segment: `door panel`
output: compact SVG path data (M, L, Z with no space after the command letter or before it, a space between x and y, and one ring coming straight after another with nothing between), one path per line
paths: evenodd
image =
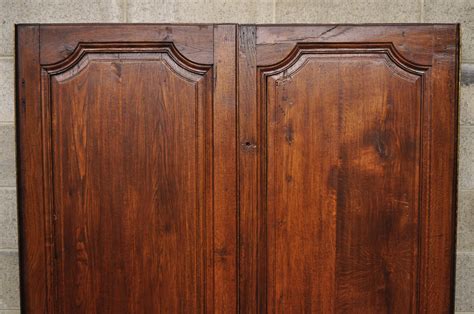
M396 312L408 312L414 306L412 298L415 294L417 246L418 176L419 167L417 161L419 142L420 77L400 70L384 55L368 54L364 55L331 53L318 55L317 50L303 55L288 69L276 69L277 74L268 75L265 85L267 110L266 115L266 182L261 182L266 190L267 238L268 255L269 311L330 312L337 297L337 308L344 312L362 310L373 301L375 311L383 312L390 308ZM389 304L385 299L385 294L392 294Z
M210 193L211 171L205 167L206 159L210 159L210 111L212 107L212 95L209 87L212 70L199 75L185 70L166 53L157 52L148 54L122 53L118 57L114 55L88 54L87 61L51 78L52 139L55 206L58 220L55 237L60 246L57 253L58 280L62 286L58 296L64 305L64 312L82 311L115 312L128 307L131 313L144 308L159 308L167 312L179 312L202 308L205 293L206 261L211 258L205 242L214 226L205 224L206 219L212 212ZM167 298L153 298L159 294Z
M22 307L26 313L438 313L453 312L456 200L457 120L457 81L459 49L459 25L179 25L139 24L23 25L17 26L17 139Z
M321 313L384 313L447 312L452 306L452 268L454 211L452 190L446 189L442 196L430 193L440 183L433 181L432 156L434 151L445 151L445 157L435 159L443 165L443 173L454 181L456 105L451 101L456 98L456 88L444 91L450 98L439 99L439 93L431 88L437 81L453 79L456 72L457 26L348 26L273 25L240 28L239 99L240 135L240 265L239 288L242 312ZM450 126L444 136L430 133L435 120ZM443 227L435 232L429 227L443 220ZM433 108L444 108L445 115L433 115ZM434 37L445 43L432 48ZM258 96L253 99L247 95L249 90ZM436 306L431 298L437 294Z
M39 54L44 63L29 59L26 65L41 71L41 79L24 75L25 86L35 85L40 87L41 98L33 100L19 110L26 110L39 105L41 114L40 121L25 121L30 115L20 111L20 134L25 134L37 123L43 130L33 138L25 138L24 147L36 141L42 144L35 147L35 154L42 157L42 195L25 194L34 205L44 204L44 214L40 221L32 222L30 212L39 208L23 208L24 225L44 224L45 230L26 231L28 239L45 234L45 242L26 249L27 258L22 258L27 272L46 272L45 280L34 282L39 291L23 276L23 298L28 312L75 313L195 313L214 312L214 308L235 307L236 293L228 294L229 281L235 283L236 265L236 232L234 219L236 210L235 176L222 177L220 168L235 168L235 136L224 134L221 130L230 126L215 124L214 118L222 119L223 111L230 121L235 121L235 96L227 97L221 86L234 85L235 65L231 62L215 64L214 57L234 59L219 47L214 48L213 36L230 37L225 49L232 49L235 26L126 26L126 37L119 37L125 26L53 26L20 27L21 40L26 33L41 39ZM23 183L31 180L25 169ZM22 158L34 158L21 152ZM214 79L218 74L220 79L219 85Z

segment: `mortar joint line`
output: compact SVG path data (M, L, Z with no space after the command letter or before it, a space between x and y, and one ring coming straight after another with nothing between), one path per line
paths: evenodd
M19 249L18 251L18 248L0 248L0 253L18 253Z

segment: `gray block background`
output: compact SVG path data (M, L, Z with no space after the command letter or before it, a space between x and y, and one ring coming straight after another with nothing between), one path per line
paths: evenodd
M436 22L460 22L462 27L461 100L459 163L459 200L456 297L456 312L474 312L474 0L263 0L259 1L201 0L178 1L166 0L93 0L72 1L58 0L0 0L0 314L20 313L19 284L15 174L14 105L14 23L31 23L124 22L178 23L182 22L223 23L375 23Z

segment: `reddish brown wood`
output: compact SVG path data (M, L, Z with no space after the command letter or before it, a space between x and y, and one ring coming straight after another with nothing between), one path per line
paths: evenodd
M431 76L427 81L426 106L424 121L427 125L423 135L424 154L422 158L423 169L422 176L425 180L423 184L421 222L423 220L421 241L422 245L420 272L421 280L419 289L420 309L425 313L437 313L453 311L454 307L455 250L456 239L455 237L456 213L458 115L458 93L459 53L459 25L434 25L433 30L433 50Z
M256 36L257 104L253 107L243 103L248 101L247 91L250 78L248 66L239 63L239 74L249 78L239 82L240 117L258 114L258 162L240 158L240 175L243 179L257 165L259 175L240 184L240 239L251 239L252 243L241 241L240 269L253 272L240 274L240 295L252 295L256 285L259 312L269 312L442 313L453 311L453 261L454 257L457 107L457 63L459 37L457 25L278 25L274 26L257 26ZM240 134L252 133L255 125L240 122ZM256 207L259 222L254 225L248 209ZM257 257L258 267L253 270L251 262L242 260L244 256ZM259 195L254 200L248 195Z
M209 44L213 42L213 25L206 24L198 25L184 25L162 24L157 25L149 24L76 24L72 25L50 24L43 24L40 26L41 34L41 64L52 64L60 61L71 54L79 42L120 42L124 43L137 42L173 42L181 54L197 63L210 64L213 62L213 46Z
M214 194L214 214L215 232L214 237L215 305L214 312L219 313L229 313L234 312L237 306L237 202L236 145L236 66L235 62L236 56L236 25L215 25L214 30L214 60L216 66L215 73L214 124Z
M302 312L340 312L369 310L375 312L411 312L415 305L416 288L417 224L417 192L418 128L421 93L421 76L400 69L385 54L354 46L341 55L339 48L329 49L303 46L298 61L283 72L269 76L262 90L266 90L267 96L262 96L267 105L266 121L267 139L267 206L268 250L268 304L270 313L277 309ZM325 284L314 285L317 281Z
M191 313L264 313L268 312L309 313L445 313L453 310L457 125L457 81L459 50L459 25L145 25L22 25L17 27L17 126L22 308L29 313L138 313L142 312Z
M262 26L257 28L257 62L259 65L266 64L273 64L278 62L290 53L296 43L351 43L355 42L362 43L391 43L397 47L397 51L406 58L413 62L420 64L430 64L433 52L429 46L433 41L433 30L434 26L430 24L375 25L301 25L295 26L288 25ZM445 37L444 40L449 39Z
M236 227L227 217L236 217L236 196L227 193L236 186L235 170L222 177L223 169L235 169L233 135L221 132L227 121L235 121L235 95L227 95L229 85L234 87L235 63L226 61L227 50L214 47L212 26L65 26L18 26L19 72L19 84L18 112L20 183L20 212L22 216L22 262L27 274L36 271L31 277L23 277L23 307L33 313L62 313L213 312L214 305L230 304L229 295L235 298L235 282ZM216 34L222 37L235 34L235 26L229 26ZM222 75L222 83L216 84L216 73ZM214 51L222 62L214 64ZM62 50L65 44L71 44L74 49ZM223 122L220 128L215 118ZM236 42L231 35L228 42Z
M205 184L210 181L212 172L205 167L206 160L212 157L209 147L211 131L211 71L205 70L198 74L189 72L184 65L176 62L172 52L158 46L153 53L121 53L120 58L110 53L90 53L77 65L62 73L50 76L50 89L53 159L52 171L54 175L52 182L54 199L53 216L57 217L55 228L57 262L58 302L62 305L61 312L129 312L158 309L168 312L204 311L207 272L206 261L213 258L206 249L206 241L214 227L204 224L206 217L212 214L212 196Z
M16 114L17 157L18 189L18 212L20 228L19 236L20 244L21 300L22 309L29 313L47 313L49 301L46 256L47 249L51 244L49 236L45 231L45 227L47 218L44 213L43 149L41 136L42 126L40 87L39 42L39 27L35 25L16 27L16 89L17 93Z
M256 94L257 87L256 80L256 26L241 26L239 30L238 45L238 94L238 107L239 147L238 151L239 171L239 284L239 309L241 313L257 313L257 302L258 280L256 276L257 262L257 247L258 219L257 215L258 187L255 179L258 175L258 167L257 132L258 124Z

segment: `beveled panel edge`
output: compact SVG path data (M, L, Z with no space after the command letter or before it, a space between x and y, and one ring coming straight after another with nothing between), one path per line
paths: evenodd
M212 64L202 64L194 62L184 56L176 47L173 42L145 42L123 43L118 42L88 43L80 42L70 55L64 59L56 63L42 65L42 68L47 71L50 75L63 73L78 64L87 54L96 53L165 53L170 56L171 59L181 67L189 72L201 75L205 74L208 70L212 68Z
M417 64L403 57L396 48L393 43L388 42L386 43L297 43L287 56L280 61L276 63L268 65L258 66L259 72L265 75L272 75L280 73L292 67L300 58L303 54L366 54L385 54L393 63L406 72L420 76L430 69L432 65Z
M150 53L148 52L142 53L133 52L121 53L97 53L93 52L93 53L84 54L80 60L66 70L58 73L49 74L46 70L45 72L51 76L54 76L55 80L62 83L73 79L88 68L89 65L93 62L110 62L114 64L117 62L132 62L136 61L141 62L159 61L163 63L166 68L182 79L189 82L195 83L201 79L207 71L199 74L189 71L175 61L175 59L165 52L154 52Z

